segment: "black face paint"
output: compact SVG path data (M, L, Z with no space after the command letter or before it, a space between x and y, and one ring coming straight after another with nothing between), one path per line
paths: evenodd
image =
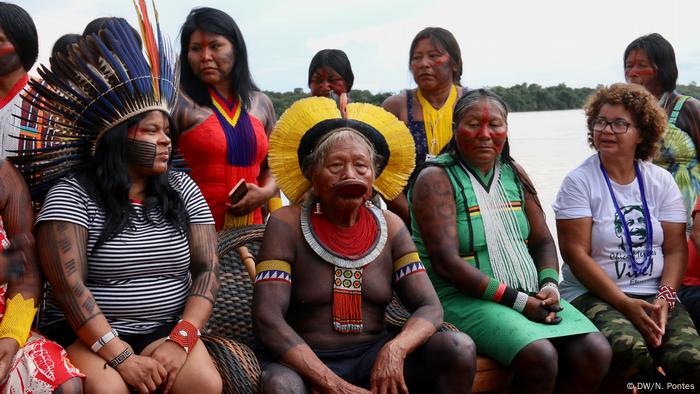
M157 148L155 144L148 142L141 141L133 139L128 139L127 146L127 157L130 164L151 169L155 163Z

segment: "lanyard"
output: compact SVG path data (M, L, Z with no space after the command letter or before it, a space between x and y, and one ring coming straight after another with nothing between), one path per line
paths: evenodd
M633 253L632 242L629 227L616 199L612 186L607 173L603 166L602 162L599 157L600 164L600 168L603 174L617 214L621 222L625 237L628 254L628 258L632 269L636 277L643 275L650 265L652 260L653 230L651 223L650 215L645 194L644 184L637 161L634 162L635 173L641 196L643 212L647 234L645 242L645 249L644 260L638 263Z

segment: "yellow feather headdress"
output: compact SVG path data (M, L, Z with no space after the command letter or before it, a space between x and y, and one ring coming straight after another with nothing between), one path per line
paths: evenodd
M386 199L390 201L402 192L415 166L415 147L413 139L407 127L392 114L377 106L364 103L352 103L346 106L347 118L343 118L334 100L320 97L312 97L297 101L281 116L270 138L268 158L270 169L283 193L292 201L299 201L305 192L311 188L311 182L303 174L301 164L304 158L313 151L319 138L328 132L340 128L350 128L363 134L374 145L376 150L382 156L373 188Z

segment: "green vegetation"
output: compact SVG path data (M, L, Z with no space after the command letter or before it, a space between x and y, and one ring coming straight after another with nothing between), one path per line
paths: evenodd
M537 84L530 84L525 83L509 87L494 86L489 88L502 97L513 112L576 109L582 107L586 99L595 89L591 88L571 88L563 84L547 87L543 87ZM277 92L265 91L272 101L277 115L279 116L294 102L310 95L301 88L297 88L290 92ZM379 105L393 93L383 92L374 94L366 90L353 90L350 94L351 100L355 102L365 102ZM700 87L694 81L687 85L678 85L677 89L679 93L700 99Z

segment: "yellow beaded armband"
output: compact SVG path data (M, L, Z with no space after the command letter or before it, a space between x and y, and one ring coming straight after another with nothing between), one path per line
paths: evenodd
M32 323L37 310L34 306L34 299L32 298L25 300L21 294L17 294L11 299L7 300L5 313L0 324L0 338L12 338L16 340L21 349L27 341Z
M278 197L273 197L268 200L268 209L270 213L272 213L283 206L282 198Z

